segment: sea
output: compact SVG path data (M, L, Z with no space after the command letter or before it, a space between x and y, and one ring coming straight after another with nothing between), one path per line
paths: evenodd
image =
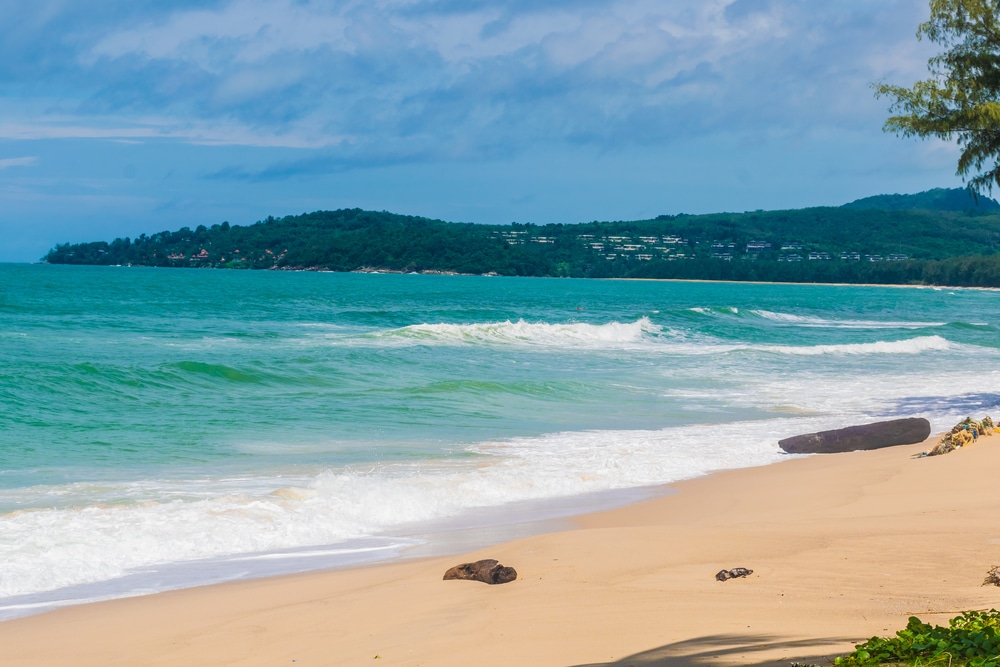
M899 417L927 417L937 432L966 417L1000 414L1000 295L996 291L859 286L603 280L0 264L0 620L67 605L224 581L466 550L563 525L575 514L614 507L670 492L670 484L725 469L763 466L787 459L777 442L788 436Z

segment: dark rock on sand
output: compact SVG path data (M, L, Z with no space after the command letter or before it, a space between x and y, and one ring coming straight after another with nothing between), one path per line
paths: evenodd
M716 574L716 579L719 581L725 581L729 579L745 577L753 573L753 570L740 567L738 568L734 568L730 570L722 570Z
M906 418L802 435L780 440L779 445L785 452L798 454L813 453L836 453L860 450L869 450L898 445L914 444L926 440L930 434L930 425L927 419L920 418Z
M516 580L517 572L513 567L502 566L496 559L485 559L470 563L464 563L451 568L444 575L443 580L457 579L482 581L488 584L502 584Z

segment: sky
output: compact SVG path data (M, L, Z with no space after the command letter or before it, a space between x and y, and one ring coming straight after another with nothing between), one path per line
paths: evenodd
M311 211L356 207L463 222L540 224L653 218L658 215L839 205L864 196L960 186L953 143L900 138L882 131L889 103L872 96L872 82L908 85L927 76L927 60L938 47L916 39L916 27L930 15L926 0L205 0L5 0L0 6L0 262L35 262L57 243L107 240L226 221L236 225Z

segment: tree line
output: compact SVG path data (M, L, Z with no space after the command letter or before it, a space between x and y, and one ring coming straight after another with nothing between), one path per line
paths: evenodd
M50 263L207 268L355 271L360 270L608 278L674 278L685 279L1000 286L1000 213L993 209L957 211L862 209L846 206L781 211L660 216L651 220L537 225L531 224L491 225L457 223L352 208L267 219L245 226L223 223L116 240L57 245L42 260ZM906 261L883 261L888 257L904 257ZM840 259L845 252L859 259Z

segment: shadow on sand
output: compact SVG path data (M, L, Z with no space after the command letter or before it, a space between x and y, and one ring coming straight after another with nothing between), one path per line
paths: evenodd
M747 667L788 667L793 664L826 667L832 665L834 657L850 651L842 651L843 644L853 645L857 640L845 638L829 638L793 641L781 641L778 637L758 635L713 635L670 644L610 662L576 665L572 667L713 667L723 665L743 665ZM824 651L824 646L830 646L829 651Z

